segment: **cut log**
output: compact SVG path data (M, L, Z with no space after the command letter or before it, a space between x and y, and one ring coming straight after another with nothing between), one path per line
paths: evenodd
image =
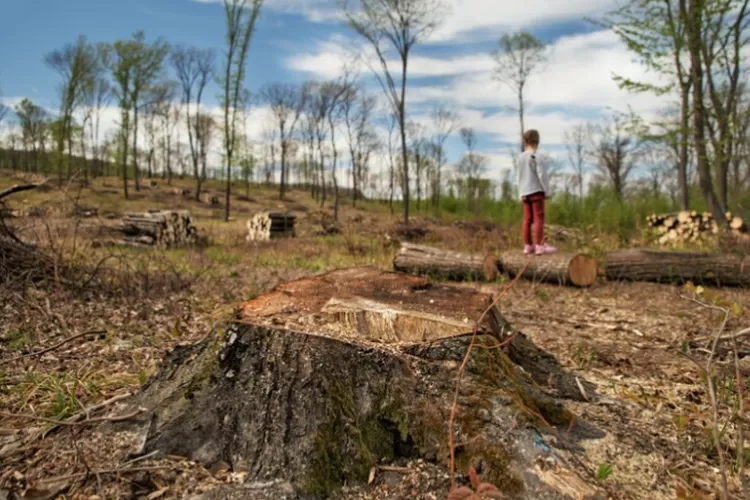
M405 272L417 275L425 275L437 278L453 280L474 280L493 281L497 278L498 272L496 260L493 256L483 256L443 250L426 246L407 243L402 243L401 247L393 262L393 266L396 271Z
M502 254L498 262L498 267L514 278L525 268L522 277L530 280L547 282L570 286L586 287L592 285L596 280L598 272L598 261L588 254L560 252L552 254L538 255L526 255L519 251L510 251Z
M649 281L656 282L708 284L722 286L750 286L750 258L734 254L720 253L666 251L643 249L625 249L605 252L605 275L608 280Z
M222 461L259 489L281 481L291 484L285 498L332 498L341 485L364 484L374 466L398 458L421 458L447 466L447 424L453 404L456 371L464 357L476 321L492 302L492 297L472 289L433 284L425 278L367 268L342 269L284 284L243 305L236 320L222 327L199 344L175 348L131 405L144 410L135 422L117 424L144 444L140 452L157 457L169 454L187 457L208 467ZM542 478L535 462L545 456L539 434L525 425L511 425L537 415L566 435L566 442L606 435L570 413L556 397L583 400L577 379L521 333L514 333L497 308L491 309L476 340L478 345L466 365L455 421L456 463L459 472L481 463L482 480L504 487L503 492L514 497L564 499L563 491ZM512 334L506 350L490 347ZM580 380L589 397L595 396L595 386Z

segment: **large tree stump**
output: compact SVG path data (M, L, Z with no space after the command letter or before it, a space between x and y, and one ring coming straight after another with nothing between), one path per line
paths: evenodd
M294 498L326 498L341 485L365 482L372 467L384 460L419 457L447 464L447 431L457 370L462 361L477 320L490 305L493 297L470 289L433 284L424 278L366 268L339 270L285 284L243 305L236 319L199 344L175 349L133 403L147 410L139 424L143 442L141 453L174 454L189 457L206 465L224 462L251 482L288 481L296 490ZM465 472L469 464L481 465L482 478L508 494L528 498L566 498L561 487L540 472L534 462L544 453L537 444L539 435L517 421L560 427L558 438L563 436L573 447L587 426L568 412L558 398L582 399L578 381L519 332L504 350L493 346L514 333L497 308L492 308L478 327L477 345L466 367L455 420L457 469ZM582 382L590 398L595 394L590 383ZM586 429L588 437L602 434Z
M510 251L502 254L498 262L498 266L512 277L516 276L523 270L522 277L531 280L549 282L558 284L585 287L592 285L596 281L598 270L598 262L594 257L580 253L574 253L560 252L552 254L538 255L527 255L519 251Z
M605 275L608 280L646 281L676 283L684 283L689 282L722 286L750 286L750 257L736 254L650 250L646 249L624 249L606 252L605 257Z
M498 274L495 258L490 255L484 256L468 254L408 243L402 243L401 247L393 262L394 269L398 271L452 280L473 280L494 281Z

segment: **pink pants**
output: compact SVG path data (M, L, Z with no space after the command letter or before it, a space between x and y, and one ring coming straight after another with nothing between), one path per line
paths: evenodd
M537 245L541 245L544 241L545 196L543 192L537 192L522 198L524 211L523 228L523 238L526 245L532 245L531 227L533 223L534 226L534 240Z

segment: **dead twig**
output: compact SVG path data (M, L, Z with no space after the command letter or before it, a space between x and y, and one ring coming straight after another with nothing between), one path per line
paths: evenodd
M149 467L127 468L120 468L100 470L90 471L65 475L42 479L36 481L37 485L41 485L45 484L54 483L71 480L78 480L93 475L116 475L130 473L160 471L173 469L175 467L169 466L151 466Z
M4 412L0 412L0 417L21 419L45 422L54 424L57 426L73 426L107 422L116 422L125 421L133 418L142 412L142 410L137 410L128 414L110 417L102 417L83 419L81 418L91 411L86 409L75 416L80 415L82 417L76 420L62 420L29 414L19 414Z
M721 481L721 494L723 500L728 500L729 494L725 460L721 438L723 433L720 429L719 416L719 403L713 379L711 375L715 359L717 347L724 334L726 327L731 315L729 309L706 303L691 296L690 299L702 307L723 313L723 319L717 331L713 336L708 357L705 363L706 385L710 398L712 410L712 432L714 444L718 455Z
M0 200L6 197L16 193L25 191L37 188L39 186L36 184L23 184L19 185L15 185L0 192Z
M27 358L39 356L57 349L75 340L88 335L102 334L106 334L107 330L91 330L71 336L61 341L54 345L44 349L4 360L0 360L0 366Z

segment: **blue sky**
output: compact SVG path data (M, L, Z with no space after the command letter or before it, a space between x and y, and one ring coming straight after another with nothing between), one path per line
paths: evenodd
M541 130L543 146L564 160L564 132L579 122L600 119L608 106L625 111L626 105L647 116L669 102L663 98L631 96L618 89L611 78L613 72L649 79L611 32L599 31L583 20L585 16L595 16L612 7L614 0L569 0L563 3L546 0L448 0L449 13L431 40L418 48L411 63L408 98L412 118L427 123L427 110L440 103L460 113L463 124L477 129L480 151L489 157L490 176L498 179L511 164L509 149L514 148L519 126L514 110L515 99L511 91L491 79L492 61L489 54L502 34L525 28L550 45L550 61L543 72L532 77L527 90L527 126ZM53 111L57 107L58 76L43 63L44 55L83 34L91 41L109 41L130 37L135 30L143 29L148 40L161 36L171 44L189 44L223 50L224 23L221 0L1 0L0 17L6 21L0 35L0 88L8 104L26 96ZM277 81L300 82L308 78L334 78L344 62L362 47L362 42L336 18L336 0L265 0L248 60L248 89L256 90L265 83ZM463 152L457 137L450 141L449 160L456 161ZM218 87L213 86L206 96L208 105L217 104ZM262 130L259 120L252 135L259 140ZM373 93L380 93L374 81L369 81Z

